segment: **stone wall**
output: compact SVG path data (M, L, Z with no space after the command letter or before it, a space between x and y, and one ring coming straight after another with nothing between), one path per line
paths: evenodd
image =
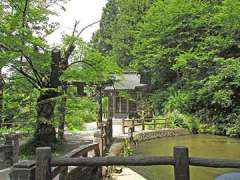
M167 128L163 128L165 129L153 130L147 130L139 132L135 132L133 135L133 140L138 142L145 141L158 138L167 137L181 136L185 135L189 135L190 133L191 132L187 129L183 128L177 128L173 129Z

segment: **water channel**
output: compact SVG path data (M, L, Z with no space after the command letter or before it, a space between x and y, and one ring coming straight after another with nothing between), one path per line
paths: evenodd
M135 152L136 155L162 156L173 156L173 146L185 146L189 148L189 156L209 158L230 159L240 159L240 139L234 138L230 138L222 136L206 135L191 135L187 136L172 137L157 139L141 143L136 147ZM132 167L134 170L143 176L148 180L174 180L173 171L173 167L169 166L149 166L147 167ZM191 180L214 180L218 176L223 174L227 172L240 172L240 169L225 169L215 168L195 167L191 167L190 172Z

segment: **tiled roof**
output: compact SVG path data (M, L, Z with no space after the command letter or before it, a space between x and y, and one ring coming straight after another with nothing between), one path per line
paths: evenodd
M104 89L107 91L108 90L135 90L136 88L143 87L147 86L147 84L141 84L140 80L141 78L140 74L134 73L124 73L124 74L116 76L115 79L117 80L114 82L114 86L108 86Z

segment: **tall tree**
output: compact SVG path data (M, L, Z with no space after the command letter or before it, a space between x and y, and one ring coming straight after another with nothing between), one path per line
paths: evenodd
M151 5L155 0L109 0L105 8L104 9L102 17L100 22L100 29L95 35L94 41L96 45L100 50L105 55L111 58L119 64L120 66L127 67L133 59L133 54L132 50L135 39L135 32L138 22L140 22L144 14Z
M49 22L49 17L54 14L56 14L56 12L50 10L50 6L54 3L60 3L64 1L50 1L40 0L36 1L26 0L22 0L18 1L1 1L0 6L4 15L1 17L2 24L0 32L1 43L0 44L1 50L0 59L6 60L13 70L24 76L32 86L40 91L40 94L37 100L37 122L33 141L40 145L48 145L56 141L56 134L53 122L53 117L55 105L55 101L54 98L62 94L57 88L62 84L60 78L67 69L78 63L92 64L82 59L71 59L76 46L78 46L78 42L82 42L79 36L86 28L92 25L92 23L81 30L82 31L77 32L77 27L78 23L75 24L73 32L64 43L61 50L57 49L51 50L51 47L47 44L46 37L56 30L57 24ZM77 53L82 57L85 51L81 51Z
M169 100L185 99L185 112L197 114L203 121L215 124L221 133L226 134L227 128L239 121L239 90L239 83L237 83L239 60L240 51L239 44L239 19L240 6L239 2L231 0L215 1L207 1L203 0L197 1L191 0L187 1L173 0L166 1L158 0L148 11L143 19L143 22L138 24L138 30L134 47L134 57L136 65L139 70L144 69L148 71L153 75L152 84L155 90L153 101L161 100L160 109L169 102ZM178 98L184 95L190 98ZM158 100L155 97L158 93Z

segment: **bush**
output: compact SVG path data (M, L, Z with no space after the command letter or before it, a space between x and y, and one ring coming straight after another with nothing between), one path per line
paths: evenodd
M233 124L231 124L231 126L227 128L226 133L226 135L233 137L240 137L240 121L239 120L235 120L237 121Z
M177 111L175 111L167 114L167 118L168 118L170 122L169 121L169 126L172 128L178 127L185 128L189 128L190 126L189 127L189 122L191 122L191 117L188 116L180 113Z
M199 130L200 126L200 124L199 120L195 119L197 118L192 118L192 121L190 125L192 127L190 127L193 134L197 134Z
M129 141L126 139L124 140L123 149L123 153L124 157L128 157L132 155L133 155L133 150L130 145Z

